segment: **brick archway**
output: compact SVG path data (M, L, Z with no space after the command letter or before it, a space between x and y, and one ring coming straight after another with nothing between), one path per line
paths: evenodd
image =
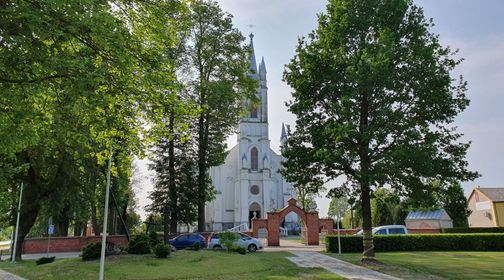
M280 246L280 234L279 230L281 221L285 218L285 216L291 212L295 212L301 219L305 225L306 229L306 245L319 245L319 227L325 228L330 233L334 232L332 227L333 223L331 219L319 219L318 212L315 211L311 212L306 212L297 206L297 202L294 198L288 199L288 205L279 211L278 212L274 211L267 213L267 219L252 219L252 234L254 237L258 237L259 228L264 227L268 230L267 246Z

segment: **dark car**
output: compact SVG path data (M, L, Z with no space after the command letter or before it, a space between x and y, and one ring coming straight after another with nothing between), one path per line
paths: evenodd
M200 234L196 233L190 233L186 234L182 234L174 238L169 240L169 244L176 248L177 249L182 249L193 246L194 243L200 243L200 248L205 248L206 244L205 242L205 238Z

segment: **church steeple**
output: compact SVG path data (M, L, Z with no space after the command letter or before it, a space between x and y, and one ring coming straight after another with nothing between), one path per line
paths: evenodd
M264 57L263 56L259 66L259 77L261 81L266 81L266 75L267 73L265 64L264 59Z
M287 141L287 134L284 123L282 123L282 128L280 140L281 145L284 145Z
M251 75L253 78L257 79L258 75L257 62L256 64L255 52L253 43L253 39L254 35L252 33L248 36L250 37L250 42L249 46L251 51L250 61L250 65Z

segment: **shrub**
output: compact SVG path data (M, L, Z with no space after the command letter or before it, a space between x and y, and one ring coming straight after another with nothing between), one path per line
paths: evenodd
M171 247L168 245L161 243L159 243L153 247L153 249L154 253L157 258L165 258L170 255L171 251Z
M245 255L247 253L247 249L246 249L242 247L237 246L232 250L240 254Z
M481 227L475 227L473 228L445 228L440 231L443 233L504 233L504 227L493 227L489 228Z
M234 246L235 247L234 243L238 240L238 234L229 231L225 231L225 232L220 233L220 244L227 248L228 251L233 250Z
M130 254L149 254L151 251L150 245L150 241L151 241L148 235L144 234L140 234L135 236L129 241L127 251Z
M192 244L192 249L196 251L199 251L201 249L201 245L200 242L194 242L193 246Z
M86 261L88 260L92 260L100 258L101 254L101 243L90 243L82 249L82 260Z
M36 264L39 265L50 263L54 262L55 258L55 256L51 257L46 257L38 258L40 259L36 260Z
M156 245L164 243L162 241L158 239L158 236L156 232L155 231L151 231L149 234L149 243L151 248L153 249Z
M404 251L504 251L504 234L496 233L481 233L479 234L418 234L396 235L380 235L374 236L374 244L376 252ZM341 246L342 252L363 252L362 240L362 236L341 236ZM338 252L338 247L337 236L326 236L326 248L328 252Z

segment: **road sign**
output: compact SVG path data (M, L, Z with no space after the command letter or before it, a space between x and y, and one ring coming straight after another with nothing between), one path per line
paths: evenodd
M54 225L50 224L48 228L48 233L49 235L53 235L54 233Z

